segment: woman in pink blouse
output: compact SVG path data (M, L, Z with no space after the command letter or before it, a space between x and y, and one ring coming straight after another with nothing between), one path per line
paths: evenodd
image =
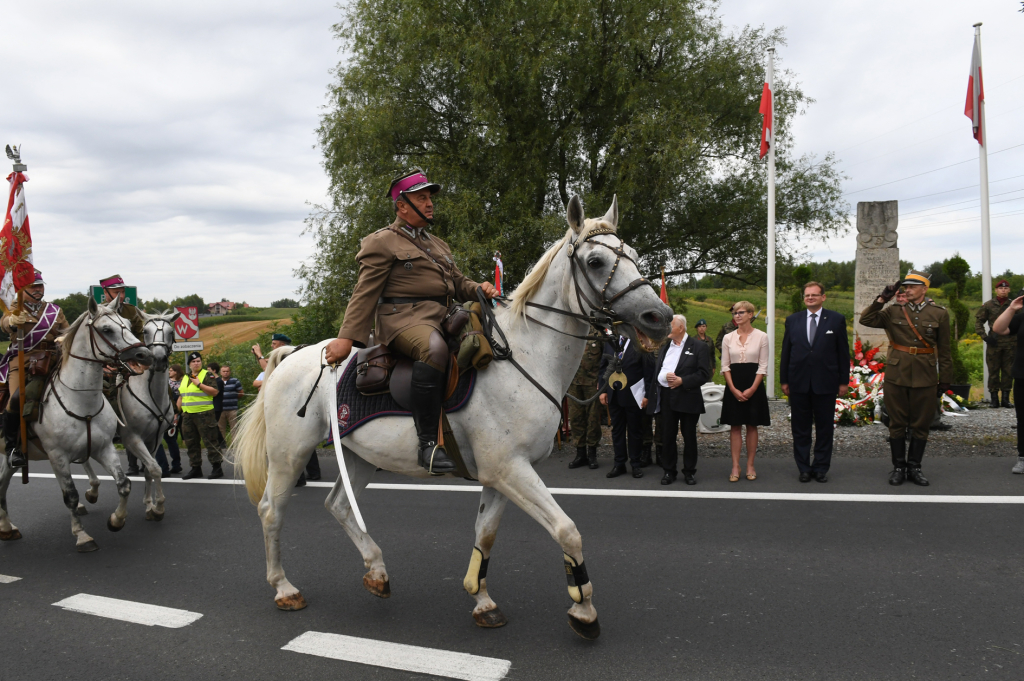
M752 327L755 309L751 302L741 301L734 305L732 314L737 330L726 335L723 340L721 370L728 388L724 396L720 423L731 425L730 439L731 443L732 467L729 482L737 482L740 478L740 457L742 442L742 427L746 425L746 439L747 459L746 478L751 481L757 479L753 463L758 441L758 425L770 426L770 417L767 396L763 381L770 360L768 338L766 333Z

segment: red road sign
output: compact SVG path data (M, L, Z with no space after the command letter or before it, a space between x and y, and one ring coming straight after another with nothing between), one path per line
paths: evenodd
M179 317L175 322L174 327L176 340L189 340L197 337L199 332L198 325L198 309L193 305L188 307L176 307L175 309L181 313Z

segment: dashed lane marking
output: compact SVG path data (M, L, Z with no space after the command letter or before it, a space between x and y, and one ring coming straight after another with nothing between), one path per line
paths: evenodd
M284 650L351 662L411 672L471 681L499 681L505 677L511 666L510 661L436 649L335 634L309 631L292 640L282 648Z
M884 494L831 493L712 492L688 491L575 488L564 488L550 487L549 492L554 495L641 498L722 499L733 500L854 502L869 503L903 503L1017 505L1024 504L1024 495L949 495L931 494L927 495L894 493ZM366 488L373 490L454 492L480 493L484 489L480 485L371 483ZM211 485L243 485L243 480L226 478L215 480L197 479L163 478L162 483L202 484ZM333 482L309 481L306 486L329 488L334 486ZM30 477L54 479L54 474L34 473ZM74 479L87 480L87 475L72 475ZM101 481L113 481L110 476L98 476Z
M0 584L5 584L10 583L18 581L22 578L19 577L0 574Z
M179 628L184 627L200 619L203 614L155 605L86 594L77 594L53 604L66 610L150 626L160 626L168 628Z

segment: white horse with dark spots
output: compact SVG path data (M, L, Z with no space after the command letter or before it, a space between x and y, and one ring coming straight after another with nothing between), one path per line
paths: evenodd
M30 439L28 453L32 459L44 454L48 458L72 518L72 533L76 538L78 552L94 551L99 547L82 525L79 517L87 513L72 479L70 465L95 460L113 477L120 499L117 507L107 521L108 530L115 532L123 528L127 517L127 503L131 485L121 466L113 441L118 419L102 394L103 367L129 361L148 367L152 362L152 353L132 334L128 322L117 314L121 306L120 298L107 305L98 305L91 298L87 309L59 340L61 347L60 364L45 390L39 406L40 418L32 427L34 438ZM0 456L0 540L21 539L21 532L11 523L7 506L7 491L14 472L4 457Z
M579 197L573 197L567 208L568 231L537 262L513 295L512 306L495 310L495 317L522 372L509 361L495 361L477 375L474 391L466 407L448 415L468 470L483 486L469 568L462 585L475 600L474 619L481 627L499 627L508 621L489 594L486 568L503 511L509 498L543 526L561 547L572 603L568 611L570 627L587 640L600 634L592 584L587 576L580 533L550 493L532 466L550 454L560 418L559 402L569 386L582 357L591 319L598 320L649 351L668 335L672 313L637 270L636 253L617 236L618 205L616 201L602 219L585 219ZM280 532L293 487L316 444L323 439L337 413L332 413L332 381L323 380L315 387L326 341L308 349L280 348L271 355L262 392L244 416L232 451L253 503L257 504L264 531L268 582L276 589L275 604L285 611L307 606L300 592L286 577L281 562ZM370 421L342 438L343 460L356 497L378 468L415 477L429 475L417 462L417 437L411 417L387 416ZM359 549L368 572L363 576L363 586L375 596L388 597L392 591L380 548L362 528L340 477L324 503ZM296 413L313 389L318 393L301 419Z

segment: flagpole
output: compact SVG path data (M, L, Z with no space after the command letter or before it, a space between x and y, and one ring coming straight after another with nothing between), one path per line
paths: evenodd
M767 370L767 394L769 399L775 399L775 328L776 280L775 261L776 255L775 212L775 146L776 142L775 131L776 125L774 111L774 47L768 47L767 76L772 100L771 142L768 151L768 193L767 200L768 222L767 281L767 310L766 321L769 349L769 358Z
M982 264L982 301L989 301L992 297L990 218L989 191L987 156L987 148L988 130L985 120L985 100L981 98L978 104L980 110L979 117L981 136L979 147L981 218ZM975 32L975 37L978 47L978 70L981 74L981 48L980 29L982 22L973 25ZM988 390L989 373L987 361L983 361L983 390ZM983 344L985 355L987 355L987 344Z

